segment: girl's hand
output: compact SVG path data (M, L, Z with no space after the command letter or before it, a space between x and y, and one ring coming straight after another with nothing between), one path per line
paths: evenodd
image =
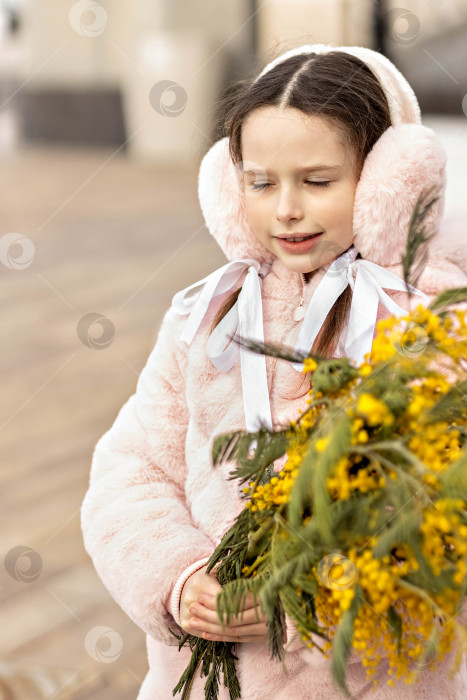
M254 606L252 593L249 593L245 600L243 611L238 616L230 617L230 622L228 626L223 627L216 611L216 596L223 589L219 583L212 574L205 574L206 566L190 576L185 583L181 594L180 611L181 625L185 632L212 641L237 642L257 642L262 639L266 641L268 634L268 629L266 624L267 616L263 614L259 605ZM201 596L201 602L197 601Z

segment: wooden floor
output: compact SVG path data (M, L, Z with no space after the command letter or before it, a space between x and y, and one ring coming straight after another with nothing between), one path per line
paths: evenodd
M93 446L113 421L120 407L134 391L137 379L153 345L160 320L174 293L227 262L204 226L197 198L197 170L160 172L152 165L130 163L122 153L110 158L113 152L34 148L3 158L0 167L0 232L24 235L34 244L33 260L21 269L13 269L21 248L12 244L10 262L1 248L0 302L2 333L2 384L0 414L1 469L0 474L0 552L5 564L0 574L0 678L16 677L17 697L22 700L76 698L83 700L134 700L147 670L144 633L122 612L101 583L83 547L78 514L87 485ZM90 629L100 625L112 628L123 641L122 652L113 663L100 663L87 653L84 640ZM113 341L104 350L87 347L78 337L77 324L88 313L99 313L110 319L116 329ZM52 679L43 694L34 694L28 673L39 679L42 666ZM30 564L26 550L33 550L37 560ZM99 648L105 649L109 642L103 637Z
M161 172L149 164L131 163L122 152L34 148L0 159L0 307L2 330L2 384L0 414L1 467L0 472L0 551L3 562L0 578L0 694L3 678L18 688L16 697L26 700L42 697L51 700L134 700L147 670L144 634L116 605L99 579L83 547L78 512L87 487L92 451L97 439L109 428L122 404L134 392L137 379L154 343L159 323L174 293L224 264L226 259L204 226L197 198L197 168ZM447 213L467 216L465 152L467 125L465 118L455 121L433 120L448 150L449 166ZM77 336L78 321L89 313L99 313L110 319L116 329L112 342L103 349L88 348ZM119 657L111 663L98 662L85 649L86 634L97 626L110 627L124 644ZM6 232L26 236L34 246L31 262L15 270L21 246L12 244L10 263L3 245ZM28 675L41 681L44 691L35 695ZM35 553L30 570L25 549ZM105 651L105 638L98 647Z

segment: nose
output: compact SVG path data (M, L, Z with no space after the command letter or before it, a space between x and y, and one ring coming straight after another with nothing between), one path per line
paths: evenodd
M300 221L303 217L303 208L301 203L299 194L293 191L293 189L289 187L284 187L279 194L276 209L276 219L282 223L286 223L292 220Z

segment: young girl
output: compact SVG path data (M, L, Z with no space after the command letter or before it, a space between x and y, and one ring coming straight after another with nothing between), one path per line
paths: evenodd
M224 136L214 144L202 161L199 180L200 203L209 229L230 262L176 295L163 319L154 348L131 396L95 447L89 488L82 506L82 526L85 546L101 579L119 605L147 635L149 669L137 700L168 700L192 656L187 644L180 651L174 633L188 632L211 640L234 641L242 700L286 700L342 698L331 679L330 660L301 643L290 617L284 630L285 666L270 657L265 616L249 597L243 613L223 629L216 613L215 597L221 588L213 572L206 574L206 564L216 545L242 509L241 486L229 477L233 463L212 467L213 437L225 432L286 424L305 408L309 381L297 365L246 351L230 339L237 334L332 356L347 355L359 363L371 348L377 319L409 308L401 264L410 217L418 195L431 189L439 197L426 222L434 237L411 303L427 303L443 288L467 285L467 259L453 222L442 221L445 180L445 152L432 130L422 125L418 103L408 83L388 59L368 48L303 45L278 57L237 94L226 116ZM408 698L466 698L467 678L465 663L453 678L448 677L453 651L434 672L425 669L415 687L396 679L393 687L386 686L386 660L382 660L375 694L356 653L351 655L347 686L356 697L400 700ZM204 700L204 679L196 676L190 698ZM219 700L229 698L221 680Z

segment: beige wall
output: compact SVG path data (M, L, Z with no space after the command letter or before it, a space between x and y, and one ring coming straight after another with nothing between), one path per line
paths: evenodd
M375 6L372 0L269 0L260 12L260 47L263 57L272 56L301 43L328 43L334 45L356 45L377 48L372 45L372 14ZM407 31L410 13L414 14L419 30L417 38L410 43L415 44L417 40L422 41L459 24L467 21L467 0L391 0L387 0L387 7L394 20L393 29L402 34Z
M271 53L279 53L300 43L322 43L336 45L359 45L371 47L371 13L373 6L372 0L289 0L270 0L264 7L260 14L260 47L262 55L267 56Z
M24 78L35 86L93 86L101 84L111 85L118 82L121 72L122 57L111 43L124 44L125 32L131 31L133 23L131 15L123 9L125 4L122 0L112 0L112 12L108 12L107 23L103 32L95 36L84 36L73 29L70 23L68 14L72 3L65 3L58 0L49 0L45 2L28 2L24 9L23 28L20 39L23 50L23 61L19 69ZM100 4L107 10L110 3L105 1Z
M419 23L420 32L417 38L413 43L415 44L417 40L423 41L434 35L444 32L450 28L467 21L467 0L403 0L387 0L388 10L393 11L403 9L414 14ZM407 19L404 19L404 14L400 15L398 30L403 33L407 27Z
M21 35L22 57L19 73L34 84L81 85L117 84L129 71L138 71L138 38L148 33L167 30L188 31L197 39L211 41L214 62L226 50L241 49L246 33L242 25L248 26L249 3L245 0L98 0L108 15L104 31L96 36L84 36L70 26L69 12L74 3L61 0L29 0L24 6L24 28ZM260 52L263 56L280 52L299 43L323 43L371 46L371 26L372 0L267 0L258 14L260 34ZM415 14L420 23L420 40L467 19L467 0L388 0L389 10L402 7ZM404 31L404 16L397 19L399 31Z
M24 6L24 21L19 43L21 47L15 73L28 89L121 87L123 96L124 118L127 132L129 153L135 157L152 159L164 163L190 162L208 147L213 114L223 80L226 60L230 50L241 54L249 36L242 28L247 11L247 0L217 0L210 2L198 0L105 0L70 2L59 0L31 0ZM186 94L186 104L179 114L163 114L155 110L149 99L152 87L164 80L171 80L183 87ZM70 9L82 8L97 5L100 17L91 11L70 15ZM168 91L163 98L170 103L174 95ZM98 21L92 34L91 28L97 17Z
M70 9L78 7L77 3L60 0L30 0L24 4L24 25L19 40L21 49L16 72L21 81L30 88L44 87L76 87L121 86L124 98L124 113L130 144L130 153L163 161L193 161L208 147L213 114L225 74L225 63L230 51L241 57L251 29L250 3L246 0L98 0L94 3L106 13L106 22L91 36L85 35L93 16L90 12L82 15L82 26L74 17L75 28L70 22ZM373 0L258 0L258 20L261 63L300 43L329 43L335 45L360 45L372 48L372 24ZM465 20L467 13L467 0L404 0L403 5L406 10L415 14L420 23L420 38ZM182 85L187 94L186 107L176 117L157 113L148 101L152 85L164 79L172 80ZM398 9L401 0L391 0L389 8ZM404 17L397 19L399 31L404 32Z
M61 0L30 0L24 7L24 24L20 39L22 47L22 60L18 70L23 78L34 81L34 85L49 85L59 86L117 84L128 71L138 73L139 40L151 34L167 31L189 31L195 39L214 42L213 54L222 44L226 50L241 46L245 39L245 33L238 30L244 21L247 3L243 0L214 0L216 2L177 0L98 0L98 4L105 10L107 17L104 30L93 36L85 36L71 26L68 13L75 3ZM89 23L92 16L89 12L84 18Z

